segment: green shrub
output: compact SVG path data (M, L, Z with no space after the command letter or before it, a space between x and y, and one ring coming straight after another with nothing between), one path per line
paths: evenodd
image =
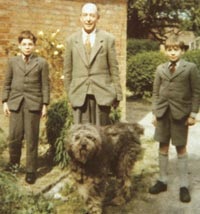
M48 143L53 146L54 146L57 139L60 135L66 121L66 118L71 114L70 111L67 101L67 99L61 99L51 104L48 110L47 115L46 128Z
M188 51L184 54L183 58L188 61L195 63L199 69L200 71L200 50L191 50L193 51Z
M146 51L158 51L159 49L159 44L158 42L147 39L128 39L127 46L127 57L128 59L132 56L139 53Z
M153 52L146 52L137 54L134 56L130 57L127 63L127 86L129 90L133 93L133 96L138 97L150 97L152 94L152 89L154 77L154 74L157 66L162 63L166 61L166 59L165 55L160 52L155 52L151 51Z
M120 107L114 108L112 106L111 111L109 116L111 123L119 122L121 118L121 111Z
M51 149L54 157L55 162L63 167L67 165L68 159L67 155L65 151L65 146L64 141L65 131L69 128L71 124L73 119L72 116L71 108L68 104L67 98L63 98L50 105L50 107L47 114L46 129L48 143L51 145Z
M0 128L0 154L3 152L6 147L6 135L3 129Z
M16 178L12 175L9 173L0 172L0 213L3 214L52 214L56 213L52 202L40 195L34 195L26 192L17 182Z
M72 120L66 120L66 121L65 125L64 125L60 135L57 139L55 143L56 149L54 160L61 168L65 168L68 165L69 157L66 151L66 144L65 139L67 136L68 132L66 132L70 129L72 122Z

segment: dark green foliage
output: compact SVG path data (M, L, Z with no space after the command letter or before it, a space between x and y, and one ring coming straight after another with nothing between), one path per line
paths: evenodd
M132 92L135 97L150 97L152 94L152 89L154 77L154 74L158 65L166 61L166 59L165 55L160 52L155 52L151 51L153 52L146 52L137 54L129 58L128 62L127 63L127 85L128 89Z
M57 139L55 143L56 147L56 152L55 157L54 159L57 164L62 168L66 167L68 165L68 161L69 159L68 155L66 151L66 144L65 140L67 137L68 132L67 132L69 129L72 123L72 118L68 120L67 119L65 125L63 127L60 135Z
M4 131L2 131L4 130L0 128L0 154L3 152L6 147L6 135Z
M195 50L191 51L188 51L184 54L183 58L188 61L191 62L195 63L199 69L200 71L200 50Z
M51 149L54 157L54 161L62 167L62 168L66 166L68 162L68 157L65 149L65 145L64 138L65 140L66 131L70 126L72 122L72 117L71 108L68 104L68 102L66 98L64 98L52 104L48 110L46 126L48 143L51 145Z
M60 135L66 121L66 118L71 115L70 110L67 101L67 99L62 99L52 104L51 105L49 109L48 108L46 127L47 131L47 135L48 143L53 146L55 146L55 143L57 139Z
M115 124L113 123L118 122L119 122L121 117L121 110L118 106L118 108L111 108L111 111L109 116L111 121L111 123Z
M0 175L0 213L3 214L55 214L56 212L54 209L53 203L41 196L40 195L36 196L32 194L28 194L21 186L20 188L15 177L8 173L1 172Z
M139 53L146 51L158 51L159 49L159 43L155 41L147 39L128 39L127 46L127 57L128 59L132 56Z

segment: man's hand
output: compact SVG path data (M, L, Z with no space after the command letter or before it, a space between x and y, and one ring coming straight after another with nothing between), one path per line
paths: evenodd
M153 115L152 122L152 123L156 128L157 123L157 119L156 119L155 115Z
M195 118L189 117L188 118L186 121L186 125L191 126L195 124L196 122Z
M47 106L45 105L43 105L41 115L41 117L45 117L47 113Z
M5 116L9 116L10 115L10 111L8 107L7 102L4 102L3 105L3 111Z
M119 105L120 101L119 101L116 99L115 99L112 104L112 106L115 110Z

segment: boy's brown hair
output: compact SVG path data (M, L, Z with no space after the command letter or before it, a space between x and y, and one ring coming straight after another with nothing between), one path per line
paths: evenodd
M187 46L185 44L180 38L180 36L176 35L175 35L168 37L168 38L165 42L164 47L165 45L165 49L173 47L177 47L184 51L187 50Z
M19 36L18 39L18 41L20 44L23 39L28 39L32 40L34 44L36 43L37 39L37 38L31 31L27 30L23 31L22 31Z

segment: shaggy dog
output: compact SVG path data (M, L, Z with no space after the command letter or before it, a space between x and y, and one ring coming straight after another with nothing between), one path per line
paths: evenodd
M109 125L102 127L97 127L90 124L79 124L72 127L66 138L66 143L68 155L70 156L70 166L73 178L77 185L79 193L84 199L88 208L88 213L93 214L100 214L106 201L106 195L108 191L111 178L115 178L115 188L113 198L111 201L112 204L119 205L123 203L131 197L131 171L137 158L137 157L141 150L140 141L140 135L143 134L143 129L139 124L122 123L118 123L113 125Z

